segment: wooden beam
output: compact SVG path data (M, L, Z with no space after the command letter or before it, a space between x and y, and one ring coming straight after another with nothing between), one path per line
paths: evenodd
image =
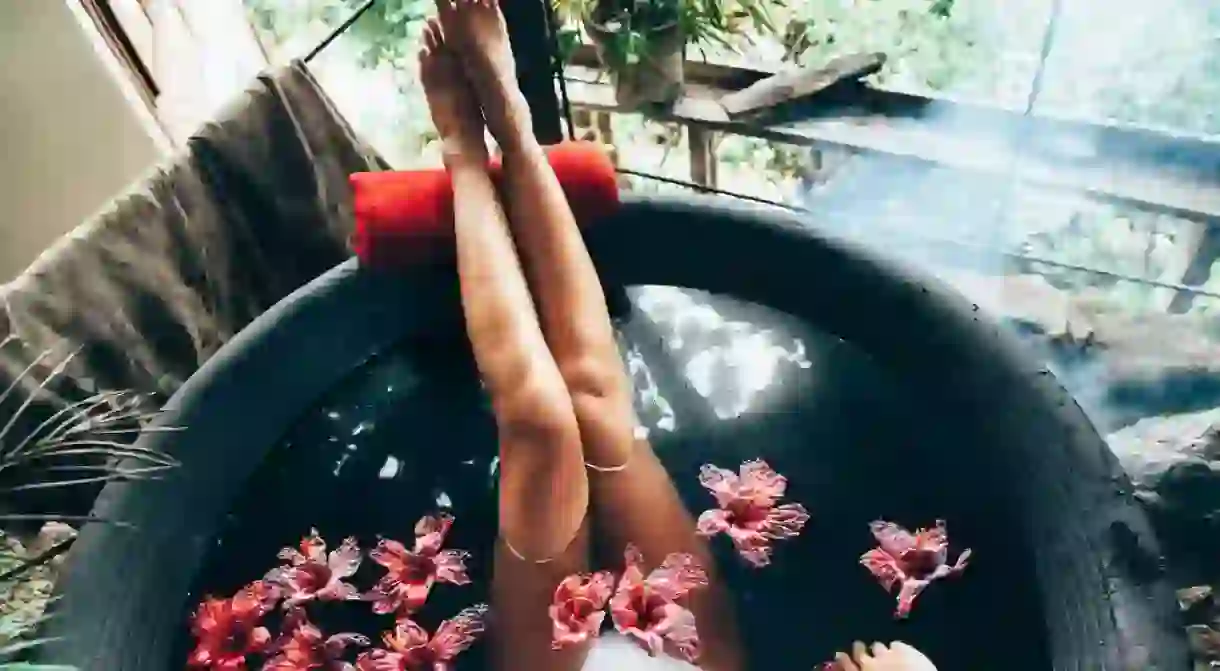
M1213 221L1213 226L1194 222L1186 231L1183 239L1175 240L1174 257L1158 279L1163 282L1191 286L1202 286L1210 279L1212 265L1220 258L1220 227L1215 226ZM1195 296L1192 292L1158 289L1155 293L1155 304L1159 309L1172 313L1186 313L1193 304Z
M802 67L775 74L741 90L728 93L718 100L732 119L739 120L758 117L779 107L814 95L844 81L855 80L875 73L883 67L886 59L883 53L861 53L834 59L821 68Z

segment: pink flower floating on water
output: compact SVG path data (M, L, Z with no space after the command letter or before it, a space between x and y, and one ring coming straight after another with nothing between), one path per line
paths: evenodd
M465 563L470 554L460 550L441 550L442 546L453 521L452 515L443 514L421 518L414 529L416 537L413 549L409 550L399 541L384 539L369 553L372 560L387 569L387 573L365 597L373 602L374 611L379 614L395 613L406 615L416 612L425 602L435 582L465 585L471 583Z
M280 587L285 595L284 608L293 608L313 600L326 601L337 601L359 599L359 590L345 580L353 575L361 564L361 552L354 537L345 539L339 547L327 554L327 545L315 529L311 529L310 535L302 539L298 548L285 548L278 553L280 559L289 563L268 573L265 580Z
M888 591L893 591L895 587L900 586L895 617L904 618L908 616L916 598L932 581L959 573L965 569L972 551L968 549L962 552L953 565L948 565L948 538L944 520L938 520L932 529L919 529L913 534L904 528L891 522L877 521L871 523L870 528L879 546L861 555L860 563L868 569Z
M488 608L483 604L467 608L454 617L442 623L432 635L411 619L405 618L398 620L394 630L383 635L384 649L377 649L361 654L356 663L357 671L452 671L456 657L471 647L481 634L485 631Z
M373 649L358 656L354 664L343 658L350 648L370 646L369 638L352 632L327 636L309 620L306 609L315 602L359 599L361 593L344 579L354 576L361 562L361 552L355 539L349 538L328 554L325 541L314 529L295 547L282 550L278 557L287 563L267 573L266 577L241 589L230 599L206 598L191 618L191 629L197 642L186 663L189 668L216 671L245 671L256 668L273 671L450 671L455 656L470 647L484 630L487 606L470 607L445 623L432 636L404 615L422 606L436 581L464 585L470 582L465 569L466 552L440 549L454 519L449 515L422 518L415 527L416 541L411 551L395 541L383 540L370 556L389 571L369 595L375 612L400 614L394 630L383 635L387 649ZM279 635L274 638L262 620L283 602L284 610Z
M191 621L191 629L198 643L188 659L188 667L229 671L242 671L246 669L246 655L264 653L271 646L272 640L268 629L260 625L261 619L276 607L281 594L276 586L263 581L257 581L238 591L231 599L206 598L198 608Z
M698 518L698 533L708 538L720 533L727 533L741 557L757 568L770 564L773 541L796 537L809 519L806 509L798 503L776 505L785 493L788 482L761 459L743 463L738 474L706 463L700 471L700 483L715 496L718 508L706 511Z
M653 657L663 652L692 663L699 655L699 641L694 615L689 609L676 603L694 589L708 586L708 575L690 554L671 553L658 568L645 576L643 569L643 557L635 546L629 545L625 552L625 568L610 603L610 611L616 630L634 641Z
M585 642L590 638L598 636L605 617L605 610L614 587L615 578L611 572L603 571L598 573L573 575L564 579L557 588L549 612L553 625L553 648L557 649Z
M303 610L294 610L289 612L283 627L287 633L275 645L274 654L263 667L261 671L354 671L355 667L343 658L349 647L357 646L362 647L370 645L369 638L359 634L343 633L326 637L319 628L309 622Z
M633 544L625 550L625 568L615 587L615 576L609 572L574 575L564 579L556 589L550 611L553 627L553 648L558 649L581 643L599 635L608 605L615 628L653 656L664 653L692 663L699 654L699 641L693 614L679 602L693 590L708 585L708 575L690 554L671 553L658 568L645 576L643 556Z

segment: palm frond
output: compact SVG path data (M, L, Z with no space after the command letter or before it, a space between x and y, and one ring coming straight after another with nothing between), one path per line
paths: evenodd
M0 615L0 671L76 671L74 666L42 664L25 661L18 661L19 657L40 646L53 640L46 638L34 638L33 635L38 626L45 621L45 616L40 616L30 619L23 618L20 612L13 612Z
M54 512L36 513L22 511L10 500L14 495L39 491L86 487L98 488L110 482L156 478L163 472L180 464L175 459L159 451L136 445L136 439L145 432L175 431L177 427L149 426L159 413L149 395L123 390L98 391L78 400L64 403L56 393L60 387L71 385L65 374L80 351L51 348L34 355L7 387L0 391L0 409L19 396L24 396L11 414L0 413L0 497L0 522L61 521L88 521L92 518ZM27 413L47 402L59 402L62 406L28 430L22 428L36 423ZM18 339L10 336L0 341L0 354L24 346Z

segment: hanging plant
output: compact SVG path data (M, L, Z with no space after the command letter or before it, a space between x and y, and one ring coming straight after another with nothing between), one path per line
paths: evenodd
M558 16L581 26L597 50L599 58L614 80L617 101L626 108L666 107L673 104L681 93L684 82L684 61L686 45L712 45L735 51L740 40L749 40L751 34L775 33L775 27L768 10L768 6L783 6L779 0L609 0L555 0ZM570 31L560 36L561 49L570 50L575 42L574 34Z

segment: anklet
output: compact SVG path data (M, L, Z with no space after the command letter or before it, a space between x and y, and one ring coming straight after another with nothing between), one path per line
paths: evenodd
M517 559L523 562L530 563L537 565L547 564L555 560L555 556L542 559L531 559L526 557L521 553L501 534L500 538L507 550Z
M585 466L590 470L600 473L615 473L624 471L631 463L631 457L629 456L621 465L607 467L585 462Z
M588 511L586 510L577 531L564 547L557 554L541 559L532 559L525 556L507 539L502 530L498 534L499 539L512 556L520 561L537 565L547 564L552 562L565 551L579 538L587 523L588 519Z

